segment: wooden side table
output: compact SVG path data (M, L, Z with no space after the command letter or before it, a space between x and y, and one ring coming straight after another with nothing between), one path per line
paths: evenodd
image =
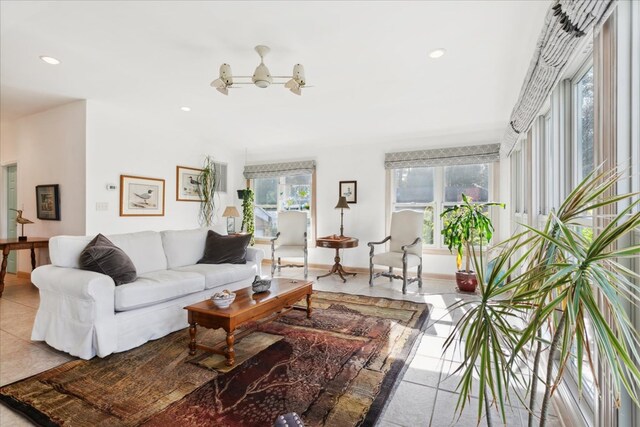
M35 248L47 248L48 246L49 238L33 237L28 237L27 240L20 241L18 238L0 239L0 248L2 251L3 256L0 273L0 296L1 298L5 286L4 281L9 253L13 250L20 250L31 249L31 259L32 271L36 266Z
M345 275L351 275L356 276L357 273L349 272L345 271L340 262L339 250L346 248L353 248L358 246L358 239L352 237L332 235L316 239L316 246L319 247L330 248L335 249L336 253L334 260L334 264L331 270L326 274L317 277L317 279L329 276L333 274L338 274L343 281L343 283L346 283Z

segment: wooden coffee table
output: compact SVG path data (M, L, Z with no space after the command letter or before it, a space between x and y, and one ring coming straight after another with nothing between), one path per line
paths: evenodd
M308 318L312 313L311 303L312 291L312 282L279 278L273 278L269 292L254 294L250 286L236 291L236 298L230 307L223 309L217 308L210 299L185 307L188 312L189 331L190 337L189 354L194 356L197 348L214 353L225 355L227 366L232 366L235 362L234 342L252 331L246 330L237 335L233 335L236 328L250 321L268 318L264 321L271 321L290 310L298 307L292 306L306 296L306 309ZM222 328L227 332L226 342L222 342L212 346L198 344L196 340L197 325L207 328L215 329Z

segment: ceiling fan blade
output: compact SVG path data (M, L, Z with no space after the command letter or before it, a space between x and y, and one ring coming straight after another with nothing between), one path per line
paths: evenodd
M228 96L228 91L227 87L216 87L216 90L226 96Z
M300 88L300 84L294 79L290 79L290 80L286 82L284 86L289 89Z
M299 96L303 95L300 87L294 87L296 88L291 88L290 91L295 94Z
M226 87L226 83L220 78L213 80L210 85L211 86L217 89Z

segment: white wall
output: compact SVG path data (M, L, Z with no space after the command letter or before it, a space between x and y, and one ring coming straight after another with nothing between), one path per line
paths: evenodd
M366 242L381 240L388 232L385 222L385 185L384 153L392 151L400 151L423 148L428 145L426 140L407 140L409 141L379 142L366 145L354 145L346 141L334 148L329 149L308 145L267 152L249 152L248 163L266 163L273 161L316 160L317 166L316 174L317 234L323 236L339 233L340 221L340 211L334 209L338 198L338 182L346 180L357 180L358 202L350 205L350 209L344 213L344 223L345 235L357 237L359 241L359 247L342 251L342 264L346 266L368 268L369 264L369 249ZM447 249L423 255L424 273L453 275L456 269L455 257L449 254ZM438 138L442 146L491 143L496 140L481 139L477 135L457 135ZM309 263L333 265L334 250L311 247L309 251ZM264 249L266 258L270 257L270 247L266 245L257 245ZM496 194L494 200L505 200Z
M184 114L174 121L162 120L143 111L129 110L126 106L88 100L87 128L86 234L94 234L99 232L108 234L146 230L198 228L199 203L176 201L176 166L200 167L207 153L217 161L228 163L229 193L220 193L216 202L218 209L214 228L226 231L226 219L219 217L227 204L240 205L235 189L244 187L244 181L241 176L241 169L244 163L242 151L211 136L201 135L191 130L189 114ZM120 174L165 179L165 215L161 217L119 217ZM108 203L106 211L96 211L96 203ZM105 188L109 182L118 186L117 190L109 191Z
M86 105L84 101L77 101L42 112L21 118L2 126L2 148L0 152L0 165L18 164L18 207L23 210L23 216L35 222L25 226L25 236L48 237L60 234L84 234L85 226L85 132ZM36 210L35 187L44 184L60 184L60 199L61 221L38 220ZM28 251L20 251L18 259L18 271L30 271L30 257ZM0 214L0 222L6 223L6 202L3 202L3 208ZM48 262L45 251L41 251L40 264ZM4 193L2 199L6 200Z

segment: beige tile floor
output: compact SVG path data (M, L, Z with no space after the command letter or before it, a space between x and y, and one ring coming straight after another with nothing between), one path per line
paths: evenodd
M367 275L359 274L354 278L350 278L345 285L337 276L323 278L316 282L314 289L384 297L430 303L433 307L427 328L417 347L415 355L378 423L380 427L415 426L475 426L478 400L475 395L459 419L453 418L458 396L455 392L457 381L451 374L456 368L460 359L459 351L450 351L442 357L442 345L452 326L460 318L460 313L448 313L447 307L458 299L470 297L456 292L452 282L439 280L425 280L421 290L414 284L409 286L407 295L402 295L400 281L389 282L386 278L376 279L375 286L370 288ZM38 290L26 280L17 279L12 275L7 275L5 292L0 300L0 385L5 385L46 370L73 358L57 351L40 342L30 341L30 332L39 302ZM28 421L0 404L0 427L31 425ZM507 415L507 426L526 426L527 412L515 403ZM301 277L301 269L283 269L281 275L288 277ZM548 425L561 426L559 419L553 417ZM325 271L312 271L308 274L313 277Z

